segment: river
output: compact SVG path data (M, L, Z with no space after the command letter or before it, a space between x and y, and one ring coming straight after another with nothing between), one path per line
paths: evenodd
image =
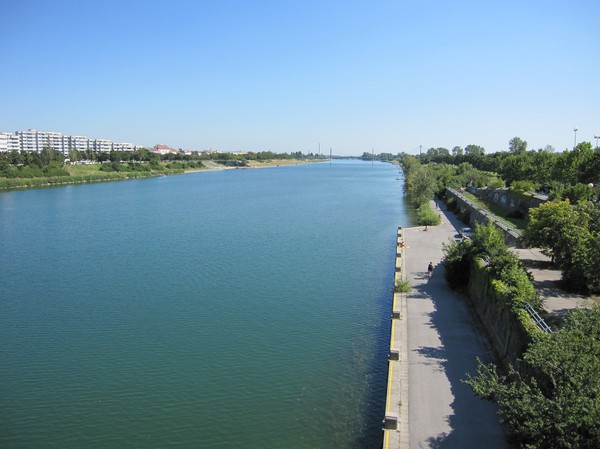
M409 226L412 219L405 206L396 165L355 161L325 163L257 169L216 171L158 178L0 193L0 447L21 448L314 448L381 448L381 420L384 412L396 231L397 225Z

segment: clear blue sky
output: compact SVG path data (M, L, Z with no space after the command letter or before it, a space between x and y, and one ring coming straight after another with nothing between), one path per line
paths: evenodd
M482 145L488 153L507 149L510 138L517 136L529 142L529 150L551 145L560 151L574 144L574 127L578 127L577 140L593 141L600 131L600 0L407 1L403 0L313 0L115 1L53 1L1 0L0 5L0 131L34 128L151 146L160 142L185 149L259 150L317 152L319 142L323 152L360 155L364 151L418 153L419 148Z

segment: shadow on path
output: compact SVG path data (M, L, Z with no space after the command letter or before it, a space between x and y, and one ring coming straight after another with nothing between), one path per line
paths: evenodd
M473 394L470 387L461 380L466 379L466 373L475 373L477 355L485 362L492 361L491 353L484 338L478 332L469 309L464 298L449 290L443 278L441 267L434 270L434 277L428 282L416 287L419 295L411 295L412 300L427 297L433 304L434 310L428 314L428 325L437 332L441 345L434 347L420 346L412 350L428 360L426 364L435 371L444 373L450 385L450 393L453 399L450 407L452 411L446 419L451 431L427 439L428 447L442 449L491 448L509 448L506 438L498 423L497 406L478 398Z

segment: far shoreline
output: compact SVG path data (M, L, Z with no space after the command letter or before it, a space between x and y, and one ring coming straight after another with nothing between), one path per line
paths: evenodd
M207 172L223 170L267 168L282 166L301 165L325 161L328 159L313 159L309 160L291 159L275 159L262 162L254 161L245 166L226 166L210 161L202 161L205 167L200 169L172 170L166 168L162 171L152 172L120 172L122 173L108 172L104 173L99 171L91 175L84 176L78 175L66 177L48 178L2 178L5 179L18 179L27 181L22 184L0 187L0 192L5 191L57 187L63 186L104 182L120 181L186 174L192 173Z

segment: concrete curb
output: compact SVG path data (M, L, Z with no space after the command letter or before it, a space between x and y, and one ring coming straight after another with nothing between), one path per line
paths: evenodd
M390 347L385 415L383 423L384 436L383 441L383 449L409 449L409 424L408 404L409 396L408 373L407 322L407 307L406 294L394 292L392 305ZM397 249L394 282L405 280L405 242L403 229L399 226L397 237Z

